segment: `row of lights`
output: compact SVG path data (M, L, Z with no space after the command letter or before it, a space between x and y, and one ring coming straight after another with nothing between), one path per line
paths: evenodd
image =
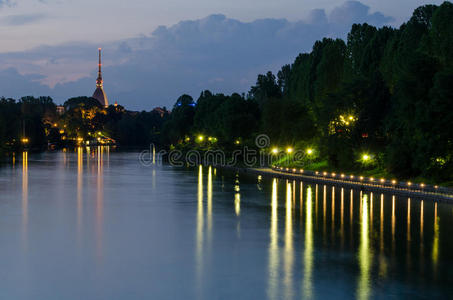
M272 154L277 154L281 152L279 148L276 147L271 149ZM307 148L305 152L309 155L312 155L314 152L315 151L311 148ZM294 149L291 147L289 147L285 149L286 153L290 154L294 152Z
M280 167L274 167L278 170L290 172L288 171L292 171L294 173L303 173L306 172L302 169L298 170L294 168L293 169ZM340 178L342 179L346 179L353 180L356 178L355 175L350 175L340 174ZM383 184L387 182L391 182L392 185L396 185L398 182L395 180L389 181L383 178L382 178L378 181ZM321 175L325 177L329 176L329 172L322 172L322 174L318 171L314 171L315 175L319 176ZM359 176L358 179L362 182L366 180L363 176ZM376 180L375 178L371 177L367 179L371 182L375 182ZM330 176L334 178L337 177L337 173L331 173ZM423 183L419 184L420 188L424 188L427 186ZM406 182L407 186L411 186L414 184L411 182ZM433 188L438 189L437 185Z

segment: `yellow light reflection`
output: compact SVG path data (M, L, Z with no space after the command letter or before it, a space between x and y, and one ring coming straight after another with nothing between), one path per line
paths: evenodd
M241 202L240 193L236 193L235 196L234 205L235 203L235 212L238 217L240 214L240 208Z
M395 247L395 227L396 223L395 214L395 196L392 196L392 217L391 221L392 239L392 252L394 255Z
M203 208L203 168L201 164L199 167L198 180L197 203L197 218L196 241L196 264L197 282L197 286L200 291L202 284L203 260L203 226L204 218L203 213L204 215Z
M340 221L340 231L341 241L341 245L343 248L344 240L344 188L342 188L341 191L341 195L340 212L341 216Z
M381 194L380 205L380 245L381 253L384 249L384 196L385 195Z
M370 281L370 274L372 255L370 247L369 234L370 234L369 230L368 201L368 196L365 194L361 200L362 204L361 227L360 240L360 244L358 252L358 258L359 262L360 274L357 293L358 299L369 299L371 294Z
M212 173L212 168L210 165L208 168L208 172L207 193L207 243L210 245L212 241L212 196L213 192Z
M432 255L434 271L436 272L437 270L438 259L439 253L439 225L440 217L438 217L437 206L438 206L436 201L435 203L434 214L434 234L432 251Z
M304 263L303 289L303 293L305 298L310 299L313 297L313 281L312 277L313 269L313 263L314 259L313 254L313 224L312 205L313 207L312 198L312 190L310 186L307 188L306 207L305 234L305 238Z
M352 231L353 214L353 191L351 188L350 195L350 225Z
M335 187L332 187L332 191L331 208L331 233L332 243L334 242L335 228Z
M411 221L410 219L411 215L411 200L412 199L408 198L407 203L407 241L409 242L411 239L410 225ZM408 248L409 250L409 247Z
M318 191L319 187L318 184L316 184L315 189L315 214L316 222L316 226L318 226Z
M425 201L421 200L420 209L420 239L422 246L423 244L423 240L424 222L424 202Z
M77 216L77 223L78 233L80 234L81 227L82 223L83 203L83 149L82 147L78 147L77 152L78 150L77 163Z
M303 214L303 192L304 186L303 188L303 184L301 181L300 186L300 214L301 218Z
M372 236L373 234L373 201L374 203L373 198L373 193L370 193L370 232Z
M97 148L97 187L96 210L96 241L97 245L98 257L101 258L102 256L102 242L103 228L102 230L103 222L103 199L104 195L103 194L104 190L103 187L103 149L100 145Z
M379 275L382 277L386 277L387 273L387 262L384 253L384 194L381 194L380 201L380 245L379 266Z
M270 299L278 299L278 294L279 268L279 260L278 237L278 207L277 184L277 179L273 179L272 190L271 208L270 231L269 257L269 267L268 274L269 272L268 294Z
M293 263L294 259L293 238L293 222L292 215L293 207L292 209L293 198L292 187L291 183L287 182L286 192L286 207L285 230L285 244L284 267L285 274L284 278L285 294L285 298L288 299L292 298L293 294Z
M326 197L327 193L326 191L326 187L324 184L323 195L323 239L324 243L326 242L325 237L326 239Z
M28 235L28 184L29 186L28 179L28 153L29 152L25 151L22 154L22 218L23 234L24 246L26 247Z

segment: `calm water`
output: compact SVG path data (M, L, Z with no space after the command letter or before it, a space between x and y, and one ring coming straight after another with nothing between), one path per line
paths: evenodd
M214 168L178 169L167 166L147 167L139 165L137 153L110 153L106 150L93 152L49 153L19 157L14 165L0 167L0 299L234 299L425 298L447 298L453 296L453 206L419 200L304 183L261 179L228 173Z

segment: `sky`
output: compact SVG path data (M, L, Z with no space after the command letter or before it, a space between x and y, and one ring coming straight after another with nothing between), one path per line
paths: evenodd
M110 101L115 101L131 109L150 109L156 106L171 107L179 95L187 93L196 98L204 88L223 93L247 92L256 79L257 74L269 70L276 71L284 64L291 63L299 52L308 52L315 41L324 37L344 38L353 23L367 22L376 26L398 26L409 18L416 7L428 3L440 5L442 1L401 0L397 1L383 0L340 1L330 0L143 0L0 0L0 96L16 98L27 95L51 95L58 104L73 96L91 95L95 86L97 62L97 48L102 47L104 51L104 73L105 89Z

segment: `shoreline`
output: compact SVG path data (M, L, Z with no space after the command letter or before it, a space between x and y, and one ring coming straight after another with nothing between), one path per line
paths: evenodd
M315 175L299 173L294 173L290 171L282 171L275 168L247 168L243 167L215 166L222 169L234 171L240 173L247 174L260 175L267 178L276 178L281 179L302 181L312 183L322 183L334 186L343 187L365 191L374 192L385 192L394 194L396 196L403 196L421 200L430 200L434 202L439 202L453 204L453 193L448 193L442 190L447 188L439 187L439 192L431 191L427 189L421 189L414 185L414 186L403 187L398 185L392 186L382 184L378 181L372 182L368 182L358 179L348 179L328 177L324 175Z

